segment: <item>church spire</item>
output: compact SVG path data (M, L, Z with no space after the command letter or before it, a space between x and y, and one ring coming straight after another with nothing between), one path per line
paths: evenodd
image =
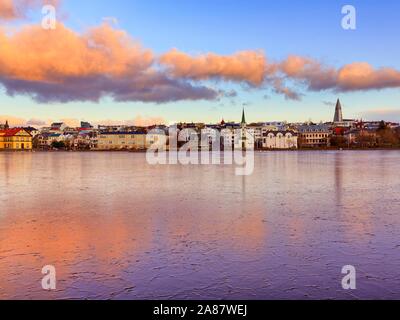
M9 126L8 121L7 119L4 127L5 129L9 129Z
M242 118L241 125L244 126L246 125L246 120L244 107L243 109Z
M343 122L343 120L342 107L339 99L338 98L335 110L334 122L336 123Z

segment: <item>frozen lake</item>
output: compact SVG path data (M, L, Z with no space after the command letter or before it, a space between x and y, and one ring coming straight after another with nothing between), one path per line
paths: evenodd
M245 177L235 175L235 166L213 165L184 166L180 165L149 166L144 153L0 153L0 299L61 299L262 299L379 298L400 299L400 151L301 151L256 153L254 174ZM57 272L57 290L49 293L41 288L41 268L46 265L55 265ZM341 286L341 268L351 264L357 268L357 291L344 291Z

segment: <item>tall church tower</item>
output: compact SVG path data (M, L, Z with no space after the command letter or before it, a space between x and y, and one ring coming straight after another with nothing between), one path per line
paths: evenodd
M338 98L335 110L334 123L338 123L343 122L343 118L342 107L339 99Z
M241 122L241 126L244 127L246 126L246 122L245 111L243 108L242 118Z

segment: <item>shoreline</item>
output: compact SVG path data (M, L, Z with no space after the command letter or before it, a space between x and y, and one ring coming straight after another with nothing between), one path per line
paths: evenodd
M288 149L258 149L253 151L256 153L281 152L306 152L329 151L384 151L400 151L400 147L396 147L388 148L380 147L382 148L310 148ZM113 153L136 153L140 154L148 152L147 150L0 150L0 154L3 153L66 153ZM199 153L204 152L214 152L212 151L198 151Z

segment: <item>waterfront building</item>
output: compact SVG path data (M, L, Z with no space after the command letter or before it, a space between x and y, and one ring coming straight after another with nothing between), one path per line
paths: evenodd
M142 150L146 149L149 145L146 141L146 134L141 132L140 133L134 132L101 132L98 136L98 144L97 149L100 150Z
M217 127L210 125L211 126L207 126L201 130L200 145L200 150L206 151L215 149L216 148L220 148L221 137L220 136L220 132Z
M310 125L302 125L298 127L299 137L299 146L308 148L319 147L329 147L330 143L331 130L329 125L321 124L318 125L312 124Z
M221 142L223 147L222 150L232 150L234 149L235 141L235 131L231 128L222 128L220 132L221 138Z
M264 127L262 123L253 123L247 126L249 127L252 131L253 129L255 148L260 149L264 146L262 146L263 142L263 132L267 132L266 127Z
M264 149L298 149L298 133L289 129L288 131L267 131L263 132L263 136L262 147Z
M14 128L10 129L0 130L0 150L32 150L32 137L29 132L22 128Z
M34 142L35 142L34 144L36 148L43 149L48 149L49 144L48 143L48 136L51 134L48 132L44 132L42 131L41 133L36 136L35 135Z
M159 146L163 145L168 143L168 137L163 129L153 129L152 131L147 133L146 136L146 142L145 140L146 148L148 148L155 144L159 144Z
M72 135L71 140L70 146L74 149L77 150L87 150L91 149L92 145L92 142L90 132L86 131L80 131L78 134L74 135Z
M254 123L248 126L253 130L255 144L256 149L292 149L298 147L298 133L294 130L290 130L286 122L263 122L261 123Z
M189 148L190 150L195 151L199 149L200 139L201 139L200 135L200 131L194 123L190 124L184 123L180 123L170 127L171 137L170 146L170 150L175 150L175 146L179 148L184 146Z
M99 132L96 130L92 130L89 132L90 142L90 149L98 149L98 140Z

